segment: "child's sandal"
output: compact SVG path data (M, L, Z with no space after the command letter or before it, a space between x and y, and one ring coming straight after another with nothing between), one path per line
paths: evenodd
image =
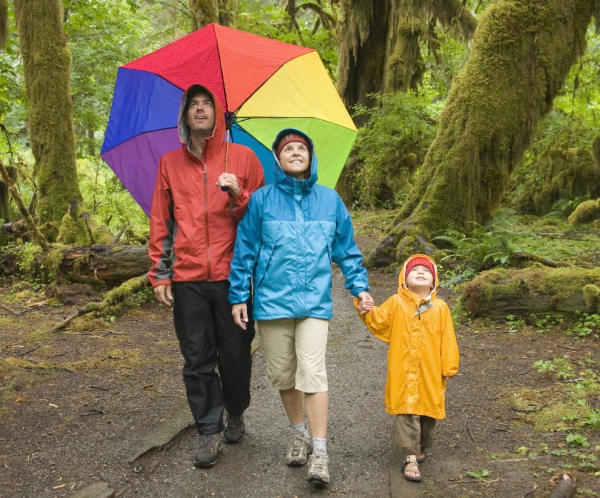
M422 477L417 463L417 459L416 455L410 455L403 461L402 471L404 479L408 481L418 482L422 482ZM408 476L407 471L418 475L415 476Z

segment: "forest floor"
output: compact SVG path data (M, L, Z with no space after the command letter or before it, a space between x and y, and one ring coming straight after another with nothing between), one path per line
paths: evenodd
M600 496L599 464L600 432L584 425L577 391L597 389L597 384L585 384L585 369L597 372L600 361L600 342L591 338L573 339L561 325L528 326L510 318L506 323L467 322L456 328L461 355L460 373L450 381L447 394L447 418L439 423L433 453L421 467L425 479L422 484L406 483L394 473L392 458L393 421L383 407L387 346L371 336L357 317L338 269L334 270L334 318L329 332L328 363L331 402L329 445L332 485L323 489L312 488L304 479L304 470L287 468L283 461L288 440L286 422L277 394L267 384L262 349L255 351L252 385L252 403L246 414L247 436L241 444L225 447L216 467L207 471L194 468L190 460L198 441L193 430L188 430L167 449L152 451L128 463L143 441L186 403L181 374L182 361L174 333L171 312L149 300L118 318L77 319L62 331L46 332L91 298L82 296L70 305L53 304L44 297L43 289L7 277L0 285L0 496L16 498L65 497L99 480L108 483L118 497L302 497L331 494L370 497L387 496L545 498L565 472L575 478L580 496ZM373 298L379 304L397 290L397 276L373 269L370 273ZM588 393L588 408L600 415L600 392ZM454 290L442 289L439 294L451 304L458 298ZM532 366L536 361L546 362L542 372Z

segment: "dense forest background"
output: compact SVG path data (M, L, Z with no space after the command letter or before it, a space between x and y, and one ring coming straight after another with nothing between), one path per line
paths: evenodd
M359 136L336 188L352 210L371 212L382 236L365 254L369 266L395 266L415 250L458 260L472 242L493 232L499 234L473 264L473 249L464 260L477 270L508 264L516 246L505 239L505 229L493 230L511 215L527 215L597 229L600 207L600 142L597 119L600 96L600 50L595 18L599 3L593 0L531 2L515 0L423 0L307 2L227 1L46 0L31 6L25 1L0 1L0 159L8 176L0 184L1 246L106 243L144 244L148 234L147 218L99 155L118 67L211 22L317 49L359 129Z

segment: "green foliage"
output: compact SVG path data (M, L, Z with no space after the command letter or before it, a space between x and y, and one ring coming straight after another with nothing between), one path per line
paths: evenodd
M105 129L108 120L117 70L120 66L161 46L161 39L154 36L150 19L157 13L158 7L145 6L138 9L131 5L121 1L103 0L92 2L85 0L65 0L65 20L64 27L72 57L72 89L75 129L78 136L78 152L80 156L97 154L103 137L92 133Z
M574 371L573 366L568 362L569 356L564 357L555 359L550 361L541 360L534 362L533 367L537 369L538 372L550 377L550 374L555 374L558 379L570 379L574 378Z
M359 188L355 201L356 205L369 208L380 207L392 208L402 204L406 196L410 192L414 174L424 158L428 148L436 133L438 109L428 104L427 99L412 92L403 93L399 92L385 95L375 94L368 96L378 102L372 109L358 104L355 109L355 116L366 116L367 123L361 128L355 144L353 161L357 163L355 182Z
M447 255L441 261L448 259L455 261L465 267L469 267L479 271L485 270L495 267L507 267L512 254L521 250L515 241L515 236L506 230L506 223L491 223L486 226L478 225L468 236L454 229L443 230L441 234L432 239L439 247L443 248Z
M473 478L478 479L483 479L490 476L490 472L485 469L483 469L479 471L467 471L466 475Z
M118 243L137 242L144 242L149 233L148 218L130 194L106 164L98 158L78 160L78 169L80 188L86 205L91 215L115 235L125 226L124 236L120 239Z
M313 11L304 9L297 14L299 30L291 29L289 15L285 8L285 3L269 2L255 2L251 0L242 0L239 4L239 16L237 29L263 36L276 40L303 46L317 51L330 75L333 79L337 79L337 43L334 32L323 28L315 30L315 25L318 17ZM330 2L326 1L319 4L327 14L333 15ZM301 2L296 3L298 7Z
M592 336L597 338L600 337L600 315L587 313L578 311L580 312L576 312L579 318L577 322L570 328L566 331L570 335L580 338L588 336Z

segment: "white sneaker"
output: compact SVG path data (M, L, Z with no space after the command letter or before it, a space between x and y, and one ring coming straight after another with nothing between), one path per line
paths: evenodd
M318 485L326 485L330 483L330 479L328 467L328 456L326 452L320 449L316 449L310 457L308 464L308 468L307 481L311 482Z
M293 441L286 455L286 463L288 466L299 467L304 465L307 463L309 454L312 452L312 440L299 434L294 436Z

